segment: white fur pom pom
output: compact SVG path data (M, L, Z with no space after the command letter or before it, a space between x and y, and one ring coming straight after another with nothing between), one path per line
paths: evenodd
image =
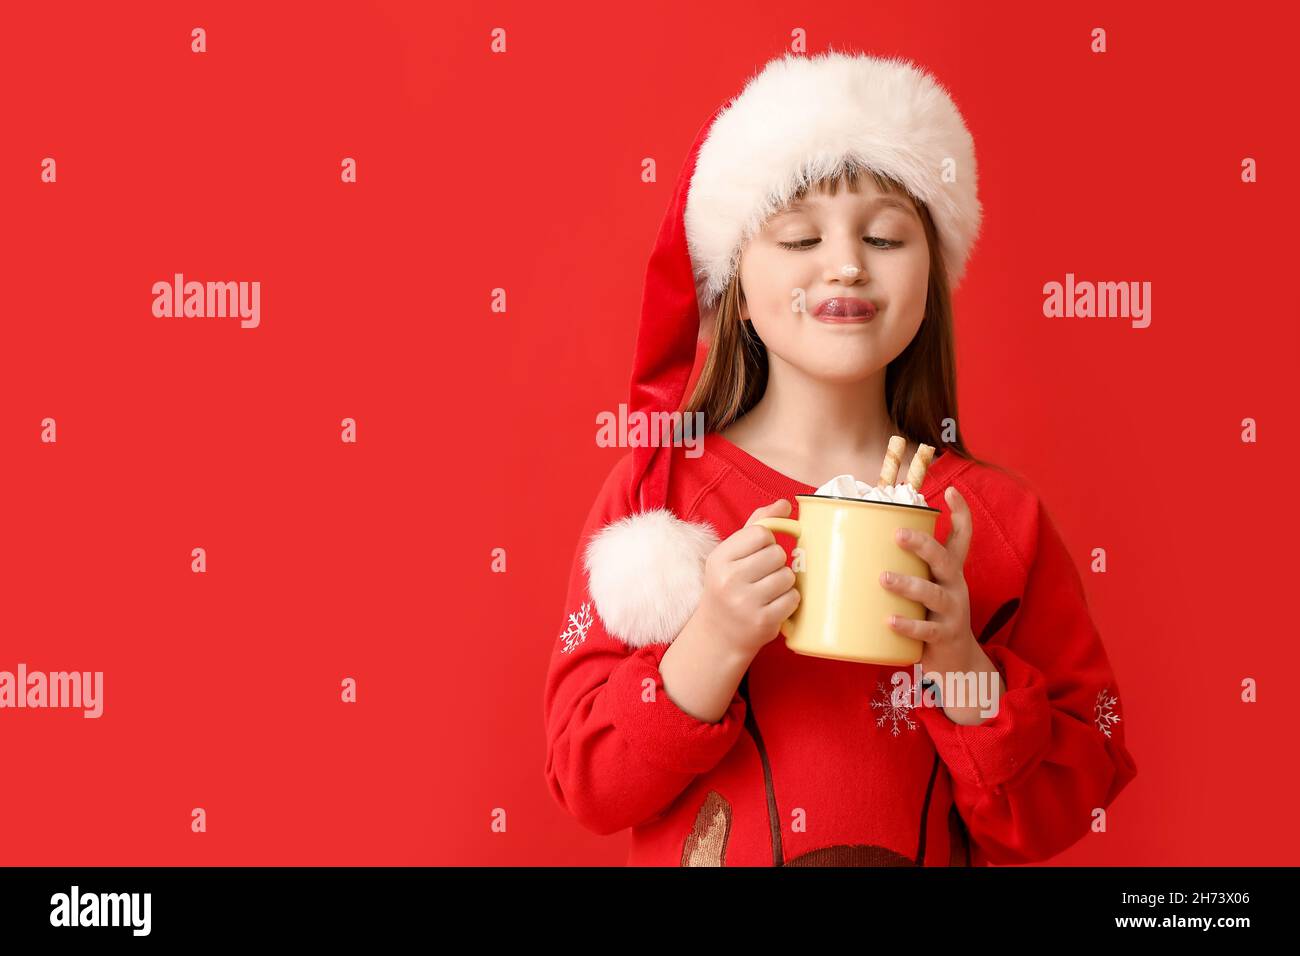
M721 539L708 523L686 522L663 508L626 516L609 524L593 536L584 554L590 593L607 633L633 647L672 642L694 612L702 595L705 559Z

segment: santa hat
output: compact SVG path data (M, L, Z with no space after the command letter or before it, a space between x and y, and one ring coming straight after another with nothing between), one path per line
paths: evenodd
M700 129L686 158L648 263L630 390L629 412L646 421L680 410L694 363L701 316L714 308L734 276L744 244L804 186L831 176L846 166L871 169L897 180L931 212L951 287L960 282L981 221L973 140L949 94L933 77L907 60L832 51L814 56L788 54L767 63L731 101L718 108ZM670 638L697 597L674 580L676 607L652 611L665 596L642 579L637 606L629 606L628 582L616 568L647 568L647 551L677 543L679 554L669 565L697 567L715 539L666 512L672 448L658 443L635 447L628 497L647 521L627 519L605 530L586 555L598 606L633 623L621 629L632 644ZM645 611L656 621L647 628Z

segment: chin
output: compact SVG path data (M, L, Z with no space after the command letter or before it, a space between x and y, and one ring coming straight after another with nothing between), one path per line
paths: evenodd
M860 361L841 361L831 365L812 363L803 366L807 375L818 380L831 384L844 385L857 383L869 378L886 366L872 359L865 359Z

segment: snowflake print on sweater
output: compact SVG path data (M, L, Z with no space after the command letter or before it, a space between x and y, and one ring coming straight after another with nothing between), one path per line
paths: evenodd
M917 726L911 716L912 705L902 694L897 702L882 682L877 684L883 699L872 700L871 706L883 712L877 719L877 727L884 727L888 720L891 724L891 732L894 737L900 734L899 725L900 721L910 730L914 730Z
M1096 724L1099 730L1108 738L1112 736L1111 729L1115 723L1120 722L1120 718L1115 711L1115 707L1118 703L1118 697L1109 694L1109 688L1104 688L1099 693L1095 701Z
M590 602L584 602L578 612L569 614L567 627L559 637L565 642L561 654L570 652L584 641L587 633L593 622L590 606Z

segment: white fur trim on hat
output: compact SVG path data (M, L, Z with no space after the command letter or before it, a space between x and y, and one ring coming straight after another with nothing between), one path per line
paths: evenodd
M663 508L630 515L610 523L593 536L587 547L584 560L588 574L590 594L607 632L632 647L673 642L697 607L702 596L705 558L721 539L708 523L686 522Z
M834 174L849 161L892 177L928 207L937 231L951 288L958 286L979 230L981 216L973 140L948 92L929 74L902 57L889 59L834 51L810 57L792 54L770 61L715 119L699 151L683 215L701 308L712 309L734 274L743 245L804 186ZM950 168L954 182L945 182L945 170Z

